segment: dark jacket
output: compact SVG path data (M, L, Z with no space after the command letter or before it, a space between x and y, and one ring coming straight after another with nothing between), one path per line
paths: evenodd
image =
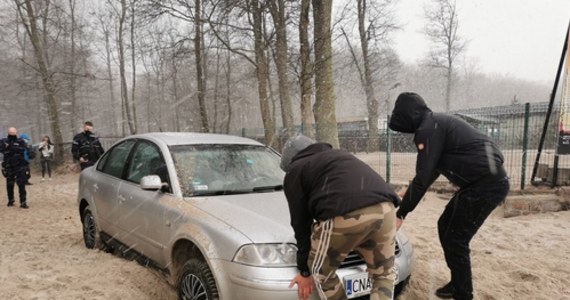
M284 190L288 201L291 219L291 224L294 230L298 248L297 257L297 265L300 271L308 270L307 262L310 246L311 226L314 220L324 220L343 215L349 212L381 202L390 201L397 206L399 201L398 197L377 172L351 154L340 150L333 150L329 144L317 143L307 147L294 156L284 180Z
M73 160L79 160L80 156L88 160L91 164L98 160L100 156L105 152L97 136L90 132L81 132L74 137L72 146L72 150Z
M409 133L415 133L414 141L418 151L416 167L416 175L402 200L397 216L403 218L414 209L429 187L441 173L453 183L463 189L506 177L506 172L503 167L504 158L501 152L490 138L459 118L449 115L432 112L420 96L414 93L403 93L398 97L389 126L392 130Z
M3 155L3 159L5 168L11 168L15 169L19 167L27 167L29 164L25 157L25 153L28 149L26 142L22 139L15 136L9 136L0 140L0 151Z

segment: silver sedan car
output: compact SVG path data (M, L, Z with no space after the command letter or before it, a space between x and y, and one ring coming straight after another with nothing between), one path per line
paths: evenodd
M80 176L78 206L83 228L84 241L87 248L116 249L135 254L138 260L163 272L168 280L176 289L180 299L255 299L290 300L297 299L296 288L288 288L290 281L296 274L296 247L286 199L282 191L283 173L279 166L281 156L272 149L251 139L225 135L186 133L151 133L131 136L120 140L101 157L95 166L85 169ZM352 252L337 272L345 287L347 298L355 298L368 294L371 287L363 260ZM398 287L404 285L409 277L413 258L411 243L403 233L397 234L396 269Z

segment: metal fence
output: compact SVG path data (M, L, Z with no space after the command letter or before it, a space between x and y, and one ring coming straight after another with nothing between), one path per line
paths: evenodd
M450 113L464 120L494 140L502 151L505 158L505 167L511 180L511 189L523 189L529 185L548 109L548 103L528 103L455 111ZM346 126L342 123L338 123L340 148L353 153L372 167L388 181L394 184L408 184L415 174L416 148L413 142L413 135L393 132L386 128L379 131L375 137L379 141L372 152L368 146L369 133L366 129L354 130L355 121ZM541 153L540 164L535 180L547 182L552 180L558 141L559 105L554 104L544 141L544 146ZM570 185L570 158L566 155L560 155L558 161L558 185ZM263 141L263 129L245 129L239 131L234 134ZM281 137L276 147L280 149L284 141ZM441 176L438 181L446 184L446 179ZM366 127L366 120L361 120L362 127Z

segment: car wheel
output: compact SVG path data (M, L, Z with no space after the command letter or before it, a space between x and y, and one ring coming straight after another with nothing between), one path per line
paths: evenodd
M92 212L88 206L84 212L82 221L83 231L83 235L85 246L90 249L103 249L103 244L100 235L99 230Z
M400 283L395 286L394 291L394 298L396 299L402 293L404 289L408 284L410 280L411 276L409 276L404 280L400 282Z
M179 279L177 287L179 300L211 300L218 299L218 292L216 286L214 277L207 264L204 262L197 259L191 259L186 262L182 269L182 274Z

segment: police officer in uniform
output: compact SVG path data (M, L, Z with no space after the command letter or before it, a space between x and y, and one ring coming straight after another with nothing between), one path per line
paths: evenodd
M91 121L85 122L83 127L84 131L76 135L73 140L72 149L72 153L74 160L79 162L82 170L95 164L95 163L104 152L104 150L100 142L98 137L93 132L93 125Z
M10 207L14 205L14 185L17 184L19 189L20 207L25 209L29 208L26 202L26 184L27 180L26 171L29 164L27 160L25 159L24 154L27 149L27 145L25 141L17 136L17 132L16 128L12 127L8 129L8 136L0 141L0 151L4 156L2 164L2 174L6 177L8 201L8 206Z
M416 174L410 186L403 197L401 205L396 214L398 229L408 214L412 212L431 184L441 175L461 189L452 197L438 221L438 231L446 262L451 272L451 282L436 290L436 295L441 298L452 298L458 300L473 299L473 291L469 243L472 238L488 216L505 198L509 190L509 182L503 165L504 159L501 152L490 138L462 120L454 116L432 112L419 94L407 92L398 96L389 125L391 129L400 132L415 134L414 141L418 152L416 166Z

